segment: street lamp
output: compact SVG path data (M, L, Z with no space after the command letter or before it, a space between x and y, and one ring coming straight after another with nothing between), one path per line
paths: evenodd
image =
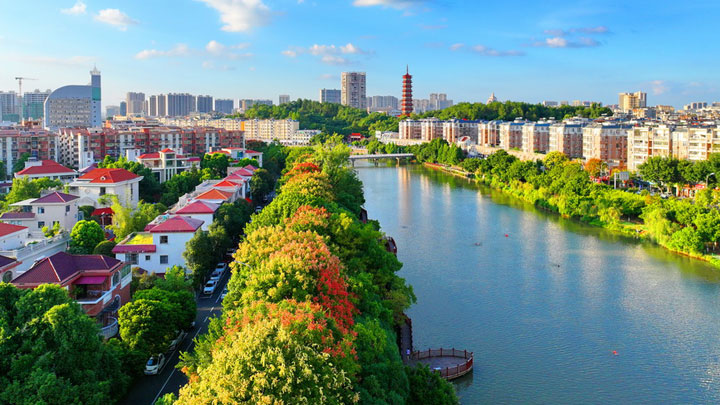
M715 173L714 172L709 174L706 177L706 182L705 180L706 187L708 186L708 182L709 178L711 175L715 176Z

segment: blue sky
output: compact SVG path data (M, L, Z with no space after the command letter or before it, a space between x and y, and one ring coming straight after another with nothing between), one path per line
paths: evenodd
M501 100L537 102L544 100L593 100L611 104L617 103L617 92L646 90L649 104L681 105L693 101L720 101L720 85L717 72L720 52L715 29L720 12L720 1L570 1L332 0L186 0L104 1L84 0L22 1L0 0L0 90L18 89L14 76L34 77L39 80L26 82L24 89L53 88L68 84L85 84L89 79L88 72L95 63L103 75L103 105L118 104L128 90L148 93L181 92L212 95L218 98L277 98L278 94L290 94L291 98L317 99L319 88L338 88L341 71L366 71L368 95L399 95L406 63L414 76L414 98L427 98L430 92L443 92L457 101L485 101L492 91Z

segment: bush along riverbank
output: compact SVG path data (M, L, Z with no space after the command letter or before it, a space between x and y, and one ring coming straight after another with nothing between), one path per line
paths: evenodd
M196 404L200 403L405 404L457 404L458 400L452 385L427 368L412 368L404 366L400 356L394 326L404 320L404 311L416 300L411 288L397 273L403 265L385 247L377 221L361 222L359 216L364 199L362 184L348 164L349 150L345 145L326 145L313 148L295 148L287 154L287 169L279 182L278 196L260 212L253 216L231 264L232 275L223 304L223 314L212 321L207 334L198 337L194 352L182 354L181 365L190 382L180 389L179 396L167 395L159 403Z
M720 261L717 255L720 236L720 192L711 190L700 190L694 199L662 198L644 191L639 194L633 192L614 189L608 185L595 183L580 162L569 160L563 153L551 152L541 161L522 161L504 151L500 150L484 159L470 158L464 160L454 167L442 169L455 173L459 170L474 176L477 181L539 207L582 222L601 227L629 236L650 240L671 251L710 262L720 268Z

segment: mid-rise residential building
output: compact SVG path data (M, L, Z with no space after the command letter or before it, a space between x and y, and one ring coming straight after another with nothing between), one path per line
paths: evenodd
M279 96L279 105L285 104L290 102L290 96L286 94L282 94L280 95Z
M479 121L474 121L453 119L448 121L444 121L442 125L443 137L448 143L453 144L461 141L465 142L469 141L470 144L477 144L478 140L478 129Z
M121 101L119 105L120 113L121 116L126 116L127 114L127 104L125 101Z
M59 161L60 155L60 149L57 134L39 128L15 127L8 129L0 129L0 161L4 162L7 176L12 175L12 169L14 164L26 153L36 160L40 161L47 160Z
M117 311L121 306L130 301L130 286L132 279L131 267L128 263L102 255L74 255L63 252L59 252L39 261L11 282L19 288L33 289L43 284L56 284L68 290L72 298L80 304L87 315L96 320L100 329L99 333L103 338L108 339L116 335L118 331Z
M120 107L111 105L112 106L106 106L106 118L110 119L114 117L115 116L120 115Z
M185 116L193 112L197 111L196 97L187 93L172 93L164 95L166 110L165 116L175 117L176 116ZM162 111L158 106L158 114Z
M583 128L583 157L586 161L593 158L602 160L608 163L611 168L616 167L623 168L627 167L628 151L628 126L615 124L599 124L591 124Z
M421 135L421 139L424 141L431 141L438 138L443 138L443 124L444 122L435 118L420 119Z
M273 104L272 100L262 99L242 99L239 103L240 108L242 111L246 111L253 107L255 105L265 105L272 106Z
M585 124L578 122L563 122L550 125L549 130L548 152L558 151L563 153L571 159L582 158L583 154L583 128Z
M130 234L113 248L113 252L119 259L129 263L133 266L137 266L151 273L163 274L172 266L185 266L185 261L182 255L186 244L196 233L200 231L204 221L197 219L180 215L167 216L162 215L146 226L145 231Z
M72 85L60 87L52 92L45 101L44 108L44 128L52 130L62 128L83 127L99 127L101 123L101 74L96 68L90 72L91 80L89 85Z
M213 111L213 97L208 95L197 95L197 107L196 111L199 113L208 113Z
M485 146L490 146L492 147L500 145L500 125L503 121L493 120L494 121L482 122L478 123L478 145Z
M320 94L319 101L322 103L332 103L341 104L341 90L337 89L321 89Z
M672 155L673 151L673 127L665 125L659 125L657 126L645 126L633 127L627 130L628 138L627 143L628 151L627 168L633 171L637 170L639 165L645 162L648 158L657 156L668 157Z
M549 130L551 123L549 122L535 122L531 123L527 123L522 126L522 151L526 153L547 153L549 150Z
M145 107L145 94L141 92L128 92L126 95L127 115L139 116L143 116L146 114Z
M363 110L367 108L366 89L366 76L365 72L342 72L341 79L341 104Z
M75 181L69 184L70 192L81 197L79 202L80 206L91 205L95 207L102 207L111 205L112 201L103 201L102 198L108 195L115 195L121 204L131 207L136 207L139 201L139 184L143 177L130 172L124 169L118 169L99 168L93 169L77 178Z
M720 152L720 131L717 126L707 127L702 127L690 126L686 127L676 128L673 132L673 139L672 143L673 155L679 159L686 159L694 161L698 161L707 160L710 154Z
M398 99L393 96L373 96L367 98L367 108L371 110L398 109Z
M215 106L214 110L217 112L225 114L232 114L234 109L234 100L230 99L216 99L215 102Z
M417 140L421 139L422 129L421 120L404 119L399 122L399 139L410 140L408 139L413 139Z
M643 108L647 107L647 93L641 92L639 91L634 93L619 93L619 100L618 107L620 111L626 112L630 112L634 109L639 108Z
M429 97L429 109L434 110L439 110L447 108L453 106L453 100L447 98L447 94L443 93L431 93Z
M512 122L502 122L499 126L500 147L506 150L513 149L522 149L523 132L522 129L526 122L521 119L517 119Z
M292 139L296 131L299 131L299 122L291 119L281 120L266 119L266 120L253 119L251 120L242 121L242 130L246 139L250 139L266 141L271 141L275 139L280 141Z

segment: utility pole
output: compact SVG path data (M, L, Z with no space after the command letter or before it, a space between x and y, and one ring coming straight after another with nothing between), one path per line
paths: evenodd
M23 80L36 80L38 79L23 77L15 77L16 80L18 80L19 90L18 99L19 97L20 107L20 121L21 125L24 125L25 121L24 120L24 112L23 110L24 106L24 102L22 94L22 84Z

